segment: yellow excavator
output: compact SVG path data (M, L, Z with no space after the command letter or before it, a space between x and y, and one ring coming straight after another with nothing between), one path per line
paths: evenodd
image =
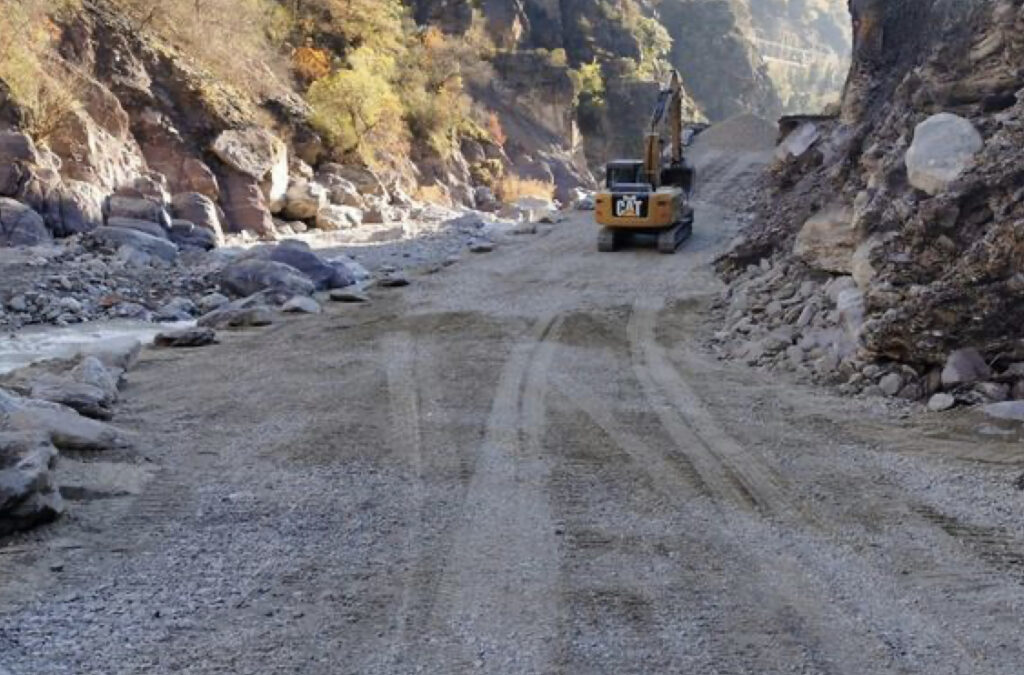
M683 88L680 73L674 71L667 86L661 90L645 141L644 160L614 160L606 166L606 186L595 198L595 218L601 228L598 240L598 250L604 252L614 252L634 234L656 235L658 251L672 255L692 233L694 212L689 202L696 178L695 172L683 156L684 134L682 115ZM663 126L669 127L670 152L664 153Z

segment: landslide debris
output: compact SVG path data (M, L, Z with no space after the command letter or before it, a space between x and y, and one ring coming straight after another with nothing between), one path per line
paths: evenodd
M1019 67L1024 53L1024 6L1007 0L961 3L865 0L851 3L855 37L854 60L839 116L784 118L776 162L766 177L753 223L718 266L731 284L721 306L726 323L716 340L722 353L757 364L787 367L839 383L852 392L869 391L916 399L946 390L965 403L1024 397L1024 344L1017 316L1024 306L1022 227L1024 216L1021 167L1024 156L1024 78ZM947 399L934 399L935 407L947 407Z

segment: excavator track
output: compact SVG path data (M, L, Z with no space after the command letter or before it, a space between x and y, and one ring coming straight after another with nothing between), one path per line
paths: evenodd
M598 248L599 252L614 252L617 250L619 241L618 233L612 228L604 227L599 231L598 240Z
M687 240L692 234L692 219L678 223L673 227L664 231L658 235L657 245L658 251L664 254L674 254L683 242Z

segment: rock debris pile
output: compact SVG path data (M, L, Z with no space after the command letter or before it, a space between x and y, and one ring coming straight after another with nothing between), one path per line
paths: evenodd
M765 178L754 221L730 252L719 260L719 269L731 285L721 304L725 325L715 338L720 353L753 363L791 368L854 391L931 401L934 409L1023 396L1019 364L1024 361L1024 336L1016 319L1024 305L1022 226L1024 215L1020 169L1024 156L1024 85L1018 73L1024 49L1024 7L1004 0L957 4L925 1L886 3L866 0L850 4L857 27L853 66L839 115L784 117L776 164Z

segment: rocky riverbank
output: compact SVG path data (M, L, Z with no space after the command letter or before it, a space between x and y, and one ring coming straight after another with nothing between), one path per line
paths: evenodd
M522 221L504 221L480 212L455 212L438 207L422 207L408 233L385 242L342 245L321 235L306 235L270 244L228 240L230 246L208 251L187 248L168 260L151 254L128 238L115 248L89 233L41 246L0 249L0 271L9 284L3 319L8 330L26 326L57 326L124 318L169 326L154 339L155 348L195 348L217 343L219 332L258 328L282 321L285 315L320 314L328 303L370 303L374 287L399 288L415 283L416 275L434 273L469 256L490 253L510 242L554 228L565 216L538 203L520 206ZM98 341L57 359L49 359L0 375L0 536L59 518L66 510L54 472L60 454L134 452L132 438L112 424L125 372L135 363L144 344L132 337ZM194 327L178 328L179 322L192 322Z

